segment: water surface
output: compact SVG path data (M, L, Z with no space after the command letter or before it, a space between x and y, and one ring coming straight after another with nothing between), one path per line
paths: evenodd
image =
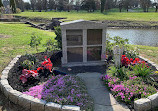
M119 29L109 28L111 29L107 29L107 32L111 37L116 36L120 36L120 37L129 39L129 43L131 44L140 45L155 46L158 46L158 30L154 29Z

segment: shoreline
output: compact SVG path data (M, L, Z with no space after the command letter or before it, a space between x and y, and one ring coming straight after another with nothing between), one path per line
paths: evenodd
M108 28L127 28L142 29L158 29L158 21L133 21L117 20L92 20L90 21L94 21L102 23L106 23ZM38 23L50 23L51 21L51 19L41 18L32 18L20 16L14 16L17 18L21 19L21 21L25 21L26 22L28 21ZM65 19L61 22L66 22L69 21Z

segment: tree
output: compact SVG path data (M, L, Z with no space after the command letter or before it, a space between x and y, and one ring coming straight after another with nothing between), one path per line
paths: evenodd
M75 10L78 12L81 6L81 4L80 0L76 0L75 6Z
M47 0L42 0L42 6L43 10L47 11L47 7L48 3Z
M124 0L123 3L124 7L127 11L127 13L130 6L131 6L132 0Z
M41 12L42 10L42 0L37 0L36 6L38 11Z
M36 0L30 0L32 11L33 9L33 13L35 11L35 7L37 2Z
M50 10L55 9L55 1L53 0L49 0L48 2L48 6Z
M140 0L140 2L144 12L148 12L148 8L150 7L151 3L151 1L149 0Z
M95 9L96 11L95 1L93 0L84 0L82 3L82 8L88 11L89 12L94 12Z
M30 10L31 8L31 6L29 2L24 2L24 6L26 10Z
M101 0L101 13L103 13L105 5L106 0Z
M13 13L16 13L16 5L15 0L10 0L10 6L12 10Z
M121 12L122 12L123 5L123 1L119 1L118 4L120 13Z
M155 3L152 4L155 6L155 12L157 12L158 10L158 0L154 0Z
M24 11L24 4L23 0L15 0L16 4L16 8L22 9L21 10L23 13Z
M66 6L67 11L70 12L71 8L72 10L73 4L73 0L72 0L68 2Z
M110 9L114 7L115 3L113 0L106 0L105 7L105 9Z
M64 1L62 0L58 0L57 9L60 11L64 10Z
M0 0L0 7L2 7L3 6L2 1L3 0Z

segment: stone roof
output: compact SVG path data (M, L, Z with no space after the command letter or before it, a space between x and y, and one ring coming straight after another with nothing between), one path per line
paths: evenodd
M74 20L76 21L66 22L60 24L62 29L105 29L106 28L106 24L104 23L100 23L92 21L80 20Z

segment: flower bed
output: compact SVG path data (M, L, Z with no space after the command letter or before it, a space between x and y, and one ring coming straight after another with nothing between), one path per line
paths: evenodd
M23 56L20 58L9 72L8 79L10 86L24 94L30 95L36 98L45 100L48 102L52 102L57 103L63 105L74 105L78 106L83 110L92 110L93 108L93 101L89 95L88 94L86 88L84 84L80 79L75 76L64 75L56 74L53 73L53 69L52 58L48 58L44 56L47 54L44 54L35 56L37 61L33 63L34 59L33 60L33 56L31 56L31 59L25 56Z
M92 99L88 96L85 85L83 83L78 77L74 76L70 76L66 75L65 76L57 75L59 76L54 76L44 83L45 84L35 86L30 88L28 91L22 93L30 95L36 98L46 100L48 102L53 102L64 105L75 105L80 106L81 109L88 110L88 109L91 110L93 109L93 103Z
M103 75L101 78L117 100L123 102L130 105L131 104L133 104L134 100L141 99L139 98L144 98L156 93L157 91L155 87L147 83L149 82L147 81L149 76L152 72L152 71L148 65L148 64L138 58L132 59L130 59L124 55L122 55L122 59L121 60L122 66L119 68L117 68L112 65L110 66L108 72L107 70L107 75Z

